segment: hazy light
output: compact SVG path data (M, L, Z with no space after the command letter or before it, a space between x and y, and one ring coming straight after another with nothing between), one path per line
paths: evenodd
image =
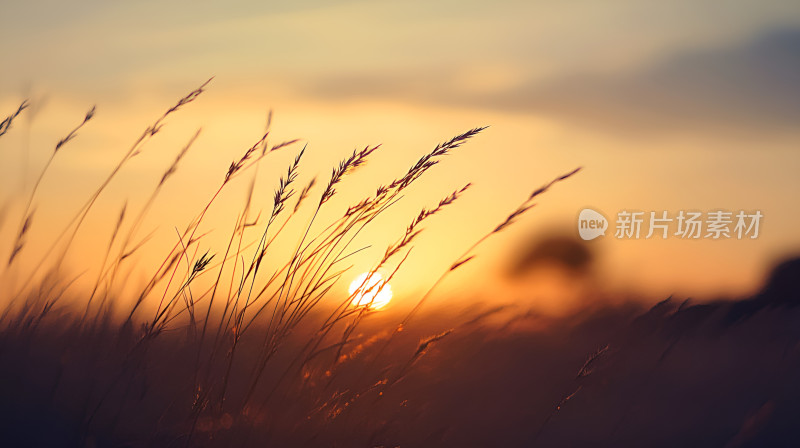
M383 281L381 274L377 273L363 273L356 278L349 286L349 292L351 295L355 294L351 303L355 306L365 306L371 309L376 310L384 307L391 301L392 295L391 286Z

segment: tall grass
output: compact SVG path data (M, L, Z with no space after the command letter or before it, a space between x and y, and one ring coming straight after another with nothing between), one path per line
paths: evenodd
M579 171L572 171L538 188L514 211L474 243L448 268L402 320L385 331L359 331L375 310L370 304L353 304L356 296L384 288L402 267L425 224L468 192L468 183L412 217L407 227L373 264L365 281L349 296L338 297L331 291L348 270L348 259L363 250L355 240L439 162L487 128L477 127L433 147L401 176L387 182L328 222L319 222L338 189L357 170L363 168L380 146L370 146L354 151L333 168L327 181L297 185L307 151L294 140L272 142L269 118L265 132L221 173L217 188L198 213L181 230L175 229L175 241L156 266L138 266L150 276L130 304L117 302L115 291L134 289L120 278L121 269L150 238L140 235L141 224L199 136L200 129L180 149L138 211L122 204L90 291L70 293L59 320L48 317L66 295L73 280L65 279L62 266L95 203L128 163L172 116L204 94L210 79L177 101L146 128L62 229L54 243L39 256L31 272L14 274L10 268L21 258L38 256L27 252L26 238L35 237L34 205L39 185L55 157L95 117L95 107L57 144L28 197L2 277L20 275L25 279L3 299L0 357L45 333L58 333L64 353L51 378L47 400L66 410L75 425L66 435L81 444L130 438L144 444L183 446L215 444L235 446L281 440L287 434L302 434L309 442L333 428L359 427L347 413L363 412L397 383L434 344L452 333L448 328L423 338L409 351L395 349L397 336L417 314L435 289L453 272L474 258L475 249L528 211L541 193ZM278 150L296 152L263 214L253 202L253 184L223 247L215 248L206 244L203 222L223 191ZM26 101L0 125L1 137L27 106ZM284 259L273 250L278 240L288 240L293 248ZM379 271L390 273L377 285L369 279ZM301 220L299 210L310 207L310 219ZM125 308L121 321L110 310Z

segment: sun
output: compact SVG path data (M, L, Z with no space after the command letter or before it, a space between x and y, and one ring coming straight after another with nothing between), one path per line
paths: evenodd
M349 294L354 295L351 303L355 306L365 306L371 310L377 310L386 306L392 300L392 293L391 286L383 280L382 274L376 272L371 274L368 272L360 275L349 285Z

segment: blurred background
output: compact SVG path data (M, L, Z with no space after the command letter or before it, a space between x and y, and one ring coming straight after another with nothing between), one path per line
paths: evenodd
M7 3L1 18L0 110L5 118L27 97L32 105L0 142L0 252L7 254L32 183L56 143L96 104L97 116L59 154L38 192L30 251L20 261L20 271L34 265L66 223L143 130L184 94L214 75L207 92L176 115L115 180L91 214L70 255L75 264L103 251L122 203L140 207L177 152L201 126L202 133L145 223L141 235L156 231L139 265L158 260L175 242L175 227L183 229L219 186L230 163L262 136L268 110L274 110L273 141L299 138L309 146L300 175L302 183L318 174L323 183L331 168L355 148L382 143L368 166L341 185L334 215L402 172L438 143L478 125L491 127L446 159L361 239L371 246L356 262L352 277L368 268L403 231L412 216L469 181L475 185L456 205L431 221L405 266L391 282L397 301L424 290L475 240L498 224L536 187L580 165L585 170L545 194L521 221L478 249L478 256L447 287L456 301L484 297L534 301L550 313L585 297L661 299L672 294L701 299L750 295L761 287L772 264L800 250L795 195L800 189L800 129L800 10L794 1L680 1L656 3L621 0L602 2L445 1L437 2L374 1L212 2L33 1ZM577 214L588 206L612 220L619 211L758 210L764 215L758 239L615 239L612 234L584 243L577 238ZM225 242L250 182L242 179L216 203L206 223L210 241ZM259 166L255 202L267 210L278 178L300 147L272 155Z

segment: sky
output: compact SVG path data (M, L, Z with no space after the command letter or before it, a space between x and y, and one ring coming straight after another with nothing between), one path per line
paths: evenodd
M5 116L27 97L32 107L0 141L3 235L13 234L32 181L54 145L96 103L97 116L59 157L43 183L37 200L40 237L31 245L43 249L145 127L183 95L214 75L206 94L175 116L110 187L81 237L82 248L102 250L122 202L142 206L142 191L149 191L176 152L202 126L199 139L147 222L156 250L174 243L174 235L214 192L229 163L260 137L268 110L274 110L273 134L277 140L299 138L309 145L301 180L327 176L331 167L355 148L382 143L369 166L342 186L342 206L400 173L439 142L477 126L491 126L434 170L363 240L372 245L355 264L353 278L396 237L421 207L429 206L469 181L475 184L457 205L432 221L393 287L398 294L423 290L472 243L506 217L530 192L552 178L581 165L582 172L546 193L522 220L478 249L478 257L453 284L460 296L485 295L501 289L510 295L526 295L526 286L512 285L503 271L521 248L554 235L577 235L577 216L584 207L599 211L612 222L607 235L584 243L595 259L593 286L656 298L672 294L702 298L750 293L758 289L773 262L800 252L795 194L800 190L800 129L800 8L792 1L569 1L313 2L154 2L47 1L7 2L1 17L0 115ZM719 211L760 211L764 216L757 239L615 239L614 221L620 211ZM278 176L300 147L276 155L259 167L257 196L267 207ZM248 182L241 182L221 199L208 229L223 229L241 206Z

